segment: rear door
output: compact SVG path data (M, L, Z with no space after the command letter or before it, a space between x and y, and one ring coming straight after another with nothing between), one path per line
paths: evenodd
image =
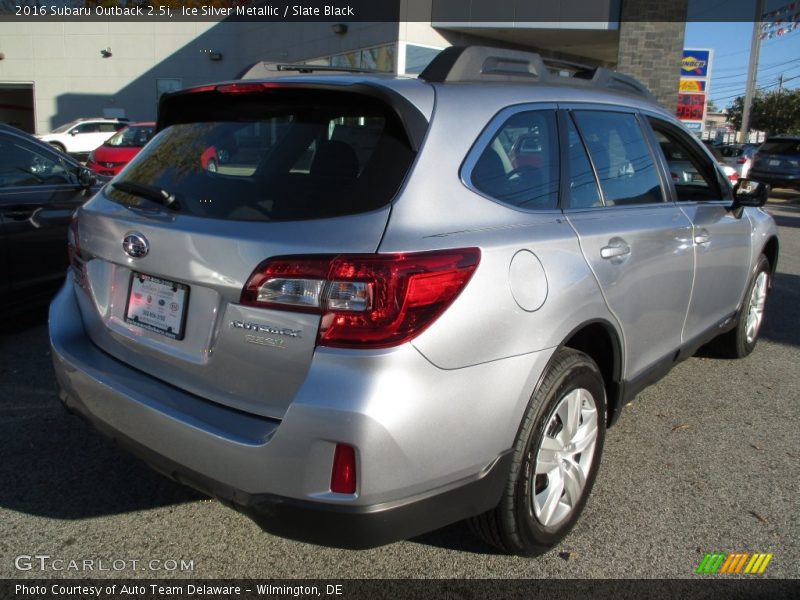
M608 306L621 325L626 349L626 379L633 379L664 358L669 358L680 347L681 333L689 302L693 270L690 221L674 203L666 201L664 182L646 141L639 119L635 113L608 109L587 110L577 107L563 115L567 139L568 193L566 216L579 236L582 251L601 288Z
M56 154L16 136L0 133L0 218L2 218L7 308L26 304L43 295L51 293L64 277L67 266L67 230L73 211L86 199L77 179L77 167Z
M680 208L693 223L691 241L696 263L690 308L683 330L684 341L692 340L725 322L734 314L748 281L751 251L751 223L741 211L731 213L732 191L712 160L707 157L696 141L676 126L652 116L649 121L653 128L656 142L670 171L678 154L682 164L692 164L693 178L686 180L673 180L674 194Z
M320 318L316 314L250 307L239 302L246 283L266 259L376 252L385 228L392 200L401 185L415 155L396 112L382 102L353 92L286 89L248 85L182 95L167 108L172 118L150 142L118 177L81 211L79 234L87 294L78 294L87 331L95 343L113 356L159 379L207 399L256 414L280 419L305 377L313 355ZM171 209L141 191L141 185L175 198ZM206 168L210 150L221 159L215 170ZM299 295L307 292L292 288L272 292Z

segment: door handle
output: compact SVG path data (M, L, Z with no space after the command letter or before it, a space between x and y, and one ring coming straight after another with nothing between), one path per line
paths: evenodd
M600 254L602 259L609 259L618 258L630 254L631 249L625 242L613 242L606 246L601 248Z
M711 236L706 232L701 232L695 235L694 240L695 244L700 245L708 244L711 240Z
M35 214L36 210L33 208L19 208L15 209L13 208L2 213L6 217L12 220L18 221L22 221L27 220Z

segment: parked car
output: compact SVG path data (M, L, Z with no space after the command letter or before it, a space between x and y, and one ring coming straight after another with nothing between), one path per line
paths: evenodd
M0 246L3 263L0 273L0 319L4 320L50 300L63 281L68 266L67 245L67 231L73 211L88 198L95 177L77 162L16 128L0 124Z
M271 533L320 544L359 548L415 536L464 518L496 548L523 555L538 554L558 543L578 520L597 474L606 431L637 393L709 341L728 356L745 357L756 345L779 249L775 223L763 209L767 187L742 179L734 189L704 147L634 79L600 68L574 67L574 78L553 76L538 54L471 46L444 50L416 80L364 74L303 74L227 82L171 93L160 104L158 133L129 166L79 211L71 239L74 259L69 280L51 306L49 337L63 404L164 473L235 506ZM208 170L199 157L217 144L220 127L240 130L228 147L237 169ZM512 158L520 138L536 135L536 166ZM692 176L672 178L666 146L677 147ZM248 166L236 145L255 136L263 140Z
M721 162L735 169L739 177L746 178L752 165L752 159L759 146L755 144L731 144L722 146L718 149L722 156Z
M734 184L737 183L740 178L745 178L746 176L741 174L738 170L726 162L726 160L720 148L712 146L707 149L717 161L723 173L730 182Z
M92 151L117 132L128 125L128 119L104 118L81 118L65 124L55 129L51 133L35 136L41 140L50 144L60 151L83 159Z
M143 122L141 123L134 123L120 130L101 145L88 154L87 166L100 175L111 176L118 174L127 163L134 158L145 144L153 137L155 129L155 122Z
M776 187L800 190L800 136L774 136L766 139L754 156L753 163L749 175L752 179L766 183Z

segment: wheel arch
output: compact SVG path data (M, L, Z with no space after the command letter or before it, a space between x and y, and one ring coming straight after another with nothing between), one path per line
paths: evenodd
M559 348L568 347L583 352L592 358L598 366L605 382L607 401L606 425L610 426L617 418L621 402L623 359L623 349L621 339L613 325L605 320L597 319L585 322L573 329L564 339Z
M776 271L779 252L779 242L777 236L773 235L767 241L762 249L761 253L765 255L770 265L770 282L773 279Z

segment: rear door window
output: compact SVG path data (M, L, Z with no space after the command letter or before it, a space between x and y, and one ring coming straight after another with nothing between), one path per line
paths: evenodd
M593 111L574 111L574 115L583 139L588 149L598 175L606 205L626 205L664 202L660 181L654 161L637 120L633 114L617 112Z
M188 121L169 126L157 135L116 180L144 184L174 195L182 212L195 216L219 219L262 221L284 221L333 217L373 210L388 204L398 191L415 155L396 113L380 102L357 94L337 92L303 92L292 91L205 98L192 108ZM149 200L114 187L113 181L107 195L118 202L135 205L147 204Z

